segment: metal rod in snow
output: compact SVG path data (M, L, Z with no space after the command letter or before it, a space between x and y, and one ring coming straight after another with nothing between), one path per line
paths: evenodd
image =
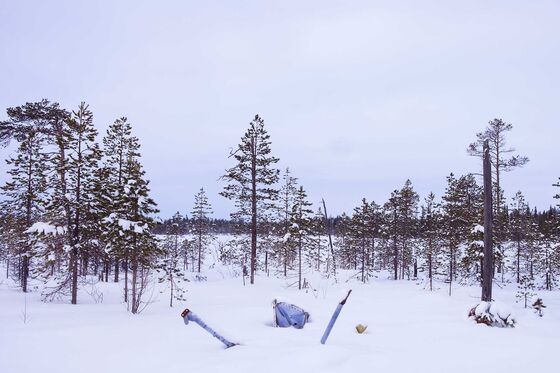
M190 320L196 323L209 333L214 337L222 342L227 348L232 347L237 344L229 341L211 328L201 319L198 316L188 309L186 309L180 314L183 318L186 326Z
M325 225L328 235L330 251L331 251L332 262L333 270L333 275L335 282L336 283L337 283L336 272L336 268L335 257L334 248L332 243L332 239L329 225L328 216L325 201L323 197L322 202L324 210L325 224Z
M325 344L334 325L340 313L342 308L346 302L352 290L349 290L346 296L337 306L334 313L333 314L321 339L321 344Z

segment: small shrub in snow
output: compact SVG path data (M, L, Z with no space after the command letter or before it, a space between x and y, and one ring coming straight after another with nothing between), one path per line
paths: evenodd
M533 300L532 307L533 309L538 316L542 317L543 315L543 309L546 308L546 305L544 305L542 298L536 298Z
M480 302L478 305L470 309L469 314L469 318L473 320L477 323L480 323L495 327L514 327L516 322L509 308L497 302Z

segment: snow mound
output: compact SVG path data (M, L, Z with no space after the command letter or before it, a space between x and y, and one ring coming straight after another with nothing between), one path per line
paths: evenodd
M514 327L516 322L511 311L507 305L499 302L484 302L484 301L469 310L469 318L477 323L481 323L489 326L500 327Z
M33 233L49 235L61 235L65 233L65 227L55 226L45 222L36 222L29 228L24 232L29 233Z

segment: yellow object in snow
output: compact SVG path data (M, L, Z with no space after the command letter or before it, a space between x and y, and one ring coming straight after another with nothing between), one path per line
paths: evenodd
M366 331L367 327L367 325L358 324L357 326L356 324L356 331L360 334L364 333Z

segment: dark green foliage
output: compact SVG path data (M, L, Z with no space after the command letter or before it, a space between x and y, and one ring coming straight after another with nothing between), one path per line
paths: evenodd
M201 265L209 249L209 245L216 239L212 231L212 223L209 216L212 214L212 208L208 200L208 198L203 188L202 187L195 196L195 202L191 214L192 218L191 223L191 232L194 237L194 252L196 256L196 266L193 262L193 268L196 268L197 272L201 273Z
M247 234L251 234L250 259L249 271L251 284L254 284L254 277L257 266L257 236L259 229L259 225L266 216L266 211L272 208L274 202L277 198L278 192L274 186L278 180L279 170L274 167L279 160L271 155L270 138L264 126L264 122L257 114L250 123L237 148L231 155L236 161L236 165L226 171L222 178L228 183L220 194L228 199L236 201L236 212L232 214L232 219L249 223L239 225L240 232L247 226Z
M447 179L448 184L443 198L443 223L446 227L443 231L442 237L445 241L443 248L445 253L448 270L448 280L451 282L455 280L458 274L458 264L460 256L459 248L462 243L472 243L476 242L478 237L475 227L482 224L482 188L477 184L473 174L468 174L457 178L451 173ZM463 266L467 275L481 276L480 255L480 245L471 245L471 250L468 256L464 258Z
M161 244L162 250L162 257L156 267L159 276L158 280L160 283L167 282L170 293L170 307L173 307L173 300L186 301L186 290L183 285L188 281L185 277L182 267L180 263L183 258L183 248L181 242L185 233L181 228L181 216L178 212L173 216L170 229L164 240Z
M415 266L413 255L414 253L414 246L413 237L415 236L418 222L417 218L419 197L413 189L411 181L407 180L402 189L393 191L389 200L383 206L385 227L383 231L391 248L387 247L387 255L392 262L393 279L403 279L406 275L409 280L411 276L410 269L411 265Z
M518 290L516 296L518 302L522 301L524 305L524 308L527 308L529 302L536 294L534 293L535 287L532 279L528 275L523 275L520 279L518 286Z
M274 255L281 264L283 268L283 274L286 278L288 269L292 268L296 257L296 250L291 241L290 241L285 238L289 237L291 209L298 189L297 186L297 178L292 176L289 168L286 168L282 176L282 185L279 194L277 207L278 215L277 220L279 223L279 228L277 233L279 238L275 245Z
M533 302L532 307L534 309L538 316L542 317L543 315L543 309L547 307L546 306L541 298L538 298Z
M440 260L439 256L441 252L443 228L443 216L441 210L441 204L437 202L433 193L430 193L425 199L419 223L419 232L422 243L420 251L420 255L423 260L424 265L424 269L427 273L427 277L430 290L433 290L433 280L438 271L440 264Z
M9 233L11 250L9 254L12 258L12 262L19 262L14 275L19 281L24 292L27 292L27 283L30 273L30 262L35 253L31 238L27 231L32 225L40 219L44 211L47 183L47 172L46 163L47 157L42 148L46 139L42 134L31 127L25 136L19 136L20 143L15 156L6 161L10 168L8 172L10 179L1 189L2 195L6 198L0 204L2 210L11 212Z
M313 212L310 207L311 203L307 201L307 194L301 185L295 194L290 215L290 224L287 241L287 244L296 248L297 253L298 271L298 288L302 289L302 256L307 247L309 247L312 242L313 226L312 216Z
M348 268L358 269L360 273L360 280L365 283L372 274L375 254L375 241L379 236L381 225L381 214L380 207L374 202L368 203L366 199L363 199L361 205L355 208L348 226L348 238L345 246L346 250L341 255L341 264Z

